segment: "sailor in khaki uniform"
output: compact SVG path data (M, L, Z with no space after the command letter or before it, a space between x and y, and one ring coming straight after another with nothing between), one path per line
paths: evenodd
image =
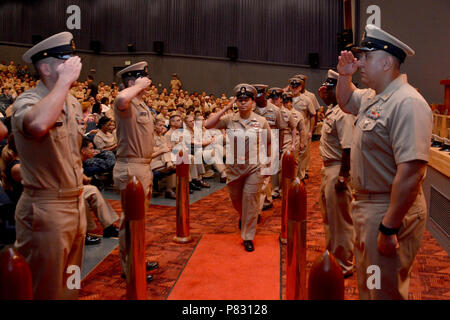
M306 136L307 140L305 149L300 153L300 158L298 172L298 176L302 179L306 178L306 169L308 165L312 132L315 122L314 122L316 111L311 99L301 92L304 86L304 81L299 78L293 77L288 80L289 84L289 89L294 95L293 101L293 105L294 109L302 113L305 122Z
M230 143L230 149L234 149L234 155L227 154L227 185L234 208L237 210L241 217L241 237L243 238L245 250L250 252L254 250L253 240L256 232L257 218L261 209L260 202L260 196L263 179L261 172L263 165L259 156L265 152L270 151L270 127L266 119L258 115L252 111L255 103L256 90L253 86L243 83L236 86L234 90L236 98L232 100L227 106L211 116L205 123L205 128L227 129L227 133ZM225 114L234 106L232 105L236 102L239 109L238 113ZM262 140L265 134L268 140L265 147ZM242 152L245 146L245 156Z
M16 144L21 160L21 171L24 189L16 208L16 239L15 246L19 253L23 255L30 267L33 281L33 295L35 299L77 299L79 290L67 284L68 277L73 274L69 266L81 267L86 229L86 220L83 195L83 171L80 153L80 149L83 133L79 129L78 122L82 121L80 104L69 92L71 86L78 78L82 67L80 58L73 55L73 35L67 31L52 36L35 45L23 55L23 60L28 63L33 63L41 80L36 88L31 89L19 96L13 106L12 127Z
M116 163L113 172L114 181L116 186L121 191L122 208L123 207L124 193L130 177L136 176L142 184L146 198L145 208L148 210L151 196L153 181L153 175L150 166L153 150L154 119L147 105L143 102L142 97L146 89L151 85L151 81L147 76L147 62L139 62L128 67L120 71L117 75L122 78L125 88L118 95L114 102L114 109L117 126L116 132L118 142ZM123 273L126 273L126 264L127 254L124 216L122 213L119 237L119 246ZM156 262L147 262L147 269L156 268ZM151 275L147 275L147 281L152 280Z
M267 119L267 121L271 129L277 129L272 131L272 134L279 133L281 128L281 114L279 108L278 108L267 100L267 90L268 86L263 84L253 84L252 86L257 90L257 94L255 99L256 107L254 110L255 113ZM265 176L263 184L261 198L260 202L262 210L265 210L273 207L272 188L271 180L272 181L271 176ZM276 152L271 154L273 158L271 162L274 167L279 167L279 144ZM281 141L278 135L278 143ZM275 139L273 141L275 144Z
M337 87L337 100L342 109L357 116L351 150L351 175L355 201L352 204L352 215L356 233L355 254L357 269L360 299L407 299L411 269L424 232L427 213L425 201L421 186L425 173L429 154L432 125L432 113L428 104L415 88L408 84L406 75L400 73L400 66L406 57L414 55L414 50L390 34L373 25L368 25L360 47L354 50L360 54L358 60L349 51L341 51L338 67L339 77ZM352 77L359 67L362 81L371 89L359 90L351 83ZM379 266L380 286L367 278L374 272L368 272L368 266Z
M284 144L283 139L284 135L283 134L289 126L288 122L284 121L283 117L281 113L282 103L282 97L283 89L278 87L273 87L268 90L268 101L279 109L280 115L279 145L278 172L279 173L272 175L271 180L273 190L271 195L273 199L280 198L280 188L279 184L281 172L281 161L282 147Z
M302 74L298 74L293 76L296 78L297 78L301 79L304 83L304 86L302 87L301 92L303 94L309 98L313 104L316 111L317 113L318 109L319 111L320 105L314 93L307 90L306 87L307 76Z
M343 112L337 104L335 93L338 75L334 70L329 70L327 79L319 89L319 95L329 107L326 113L322 129L319 150L324 165L321 171L320 203L325 232L326 247L336 258L341 266L345 278L353 275L353 254L354 232L350 207L352 198L349 183L350 157L350 150L352 142L354 116Z
M294 154L294 158L298 164L299 157L300 155L300 151L304 150L306 142L306 133L303 115L292 107L293 95L291 92L287 91L282 93L282 106L280 109L282 124L283 129L281 130L282 140L283 142L281 148L282 154L288 150L292 150Z

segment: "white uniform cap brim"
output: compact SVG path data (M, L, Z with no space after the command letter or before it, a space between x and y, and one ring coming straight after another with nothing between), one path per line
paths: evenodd
M69 32L61 32L50 37L42 41L35 45L27 51L25 53L21 58L27 63L32 63L31 56L32 58L35 54L45 50L69 44L73 38L73 35Z
M366 31L366 36L369 37L377 39L390 43L395 46L401 49L405 52L407 56L413 56L416 52L406 44L397 38L376 26L371 24L367 24L365 29Z
M330 69L328 71L327 77L330 78L334 79L338 79L339 75L338 73Z
M117 73L117 76L120 77L123 75L121 74L127 73L125 72L144 70L148 65L148 63L144 61L137 63L130 66L124 69L123 69Z

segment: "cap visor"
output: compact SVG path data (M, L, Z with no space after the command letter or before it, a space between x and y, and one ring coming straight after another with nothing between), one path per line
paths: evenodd
M362 47L353 47L351 50L351 51L356 53L363 52L369 52L374 51L379 49L374 48Z

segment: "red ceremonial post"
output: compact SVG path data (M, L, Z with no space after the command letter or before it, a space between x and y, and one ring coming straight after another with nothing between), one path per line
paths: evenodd
M127 299L132 300L145 300L147 297L146 291L147 287L146 276L145 249L145 193L142 184L135 175L128 182L125 192L124 211L125 217L126 239L126 247L128 251L127 264Z
M288 191L290 186L295 178L296 174L296 165L295 160L293 154L289 149L284 154L282 158L282 205L281 218L282 216L281 224L281 228L280 241L283 245L287 243L287 232L288 210Z
M334 256L326 250L314 263L311 269L308 284L308 294L310 300L344 300L344 279L341 267Z
M189 154L182 151L180 151L177 158L176 167L176 234L173 238L174 242L183 244L188 243L192 241L192 237L190 236L189 217Z
M307 203L307 196L304 184L298 177L292 183L289 189L288 196L288 217L287 240L287 265L286 300L307 300L306 279L306 225Z
M31 271L28 264L23 257L14 248L10 247L3 250L0 254L0 300L33 300L33 289Z

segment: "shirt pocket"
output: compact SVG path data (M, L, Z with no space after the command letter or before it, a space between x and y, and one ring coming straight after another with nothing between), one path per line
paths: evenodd
M51 128L49 133L53 140L61 140L66 138L68 134L67 131L67 125L63 122L65 121L56 121L53 127Z
M358 120L358 125L363 132L368 132L372 131L375 127L377 123L377 121L366 117L359 121Z
M331 119L325 119L323 123L323 129L325 133L329 134L333 131L334 123L335 121Z
M150 112L148 111L138 111L136 118L136 120L139 124L143 124L144 125L150 122L151 120Z

